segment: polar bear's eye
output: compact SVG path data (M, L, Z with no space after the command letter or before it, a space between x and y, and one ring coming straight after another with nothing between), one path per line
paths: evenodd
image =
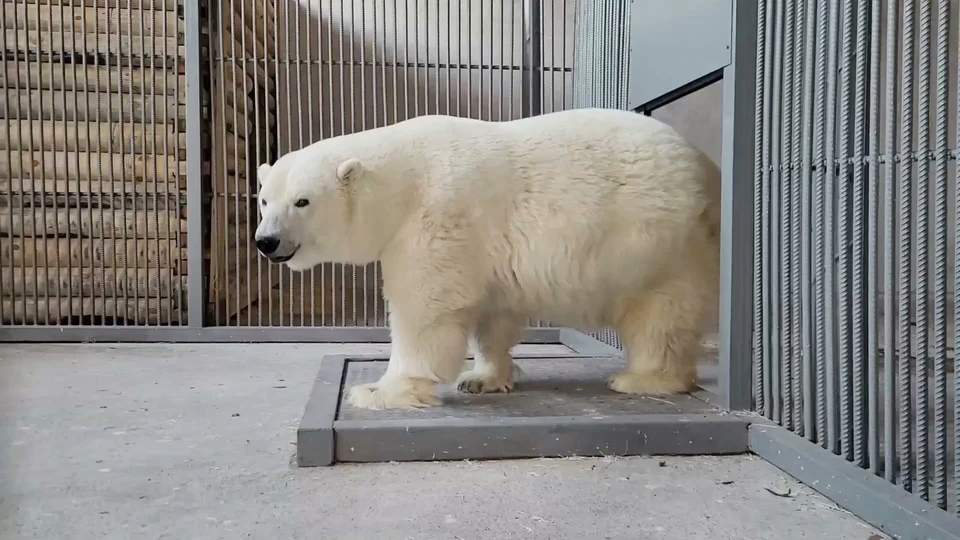
M266 200L261 198L260 201L261 206L265 206L264 207L267 205L267 201Z
M302 208L307 206L309 204L309 200L305 199L300 199L295 202L295 206L298 208Z

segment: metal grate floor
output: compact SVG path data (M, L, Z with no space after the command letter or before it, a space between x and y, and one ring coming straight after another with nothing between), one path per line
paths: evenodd
M561 354L517 355L516 359L522 374L513 393L504 394L472 395L460 393L451 384L440 387L442 406L427 409L372 411L353 407L345 401L345 390L353 385L376 381L388 366L386 357L351 358L335 356L325 357L298 432L298 461L301 466L329 465L337 461L361 462L620 455L684 455L741 453L747 451L746 421L723 413L709 402L711 395L705 392L664 397L622 395L606 388L607 378L623 369L623 360L617 357Z

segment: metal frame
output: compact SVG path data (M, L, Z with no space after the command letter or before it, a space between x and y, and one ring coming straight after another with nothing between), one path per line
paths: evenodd
M748 419L722 412L624 415L601 418L548 416L377 420L338 420L338 412L349 364L356 362L386 362L388 357L373 355L328 355L323 358L297 432L297 462L302 467L327 466L339 462L415 461L621 455L718 455L741 454L748 451L747 436ZM618 350L577 331L561 330L558 341L574 351L574 358L585 360L609 360L620 355ZM716 395L702 391L692 395L705 405L716 404ZM541 357L545 355L517 355L519 359Z
M734 0L733 48L731 64L724 70L722 171L721 286L718 378L722 392L723 405L729 410L752 410L753 307L752 300L754 265L753 243L744 240L753 238L754 192L753 180L754 160L755 107L757 48L757 2Z
M205 90L203 73L204 43L203 25L206 3L198 0L184 2L185 31L185 55L187 119L187 174L188 274L187 325L191 328L202 328L206 311L206 272L204 256L205 221L204 180L203 167L204 155L209 149L209 145L204 144L204 127L203 106Z
M781 120L790 132L792 118L769 111L779 107L779 88L769 89L770 80L761 80L763 72L780 72L779 55L782 53L783 13L771 14L774 6L784 7L786 2L769 0L766 2L766 22L776 21L776 29L770 30L765 44L758 35L758 1L734 0L734 42L733 63L724 72L722 290L719 376L725 405L736 411L754 408L751 391L756 386L759 410L779 421L778 398L791 388L777 388L783 373L768 373L768 369L798 369L795 357L788 357L789 362L775 356L772 348L764 346L761 351L762 332L772 331L765 325L755 327L753 296L757 251L753 251L758 234L752 222L756 209L755 182L760 182L761 178L781 172L778 166L790 171L796 165L796 174L824 176L833 175L833 167L818 167L814 174L798 165L813 155L809 119L803 126L803 134L792 149L784 142L783 152L789 154L797 151L802 143L804 151L782 166L766 158L760 163L760 151L754 139L757 129L770 122L772 129L781 129ZM914 540L960 540L960 520L892 481L894 472L894 414L888 408L886 421L886 479L877 473L878 448L871 448L872 469L864 469L850 460L850 456L836 443L835 424L827 437L825 433L803 433L801 437L775 421L761 418L752 413L738 415L749 420L749 450L822 494L855 515L893 537ZM840 93L848 96L838 119L833 117L832 106L824 107L825 98L818 94L816 105L823 117L818 119L818 129L831 134L838 123L846 136L850 118L859 118L862 123L865 111L857 109L847 87L841 85ZM835 58L838 49L837 28L840 26L837 6L834 4L828 18L837 26L827 30L828 25L821 20L818 29L820 41L826 42L829 35L830 49L824 56ZM837 87L835 59L829 60L831 67L820 66L816 81L822 94L833 95ZM805 85L814 83L813 47L810 44L804 52L803 80ZM839 401L838 396L843 391L831 386L831 379L838 374L829 370L837 368L832 365L826 368L826 383L818 392L825 392L827 400ZM793 414L812 415L812 382L792 390L807 402L803 410ZM885 352L888 355L886 392L893 392L893 344L888 342ZM768 56L774 69L758 70L758 51L766 47L777 52ZM783 87L783 94L794 101L793 107L804 98L803 110L812 110L812 99L794 94L794 88ZM813 9L808 5L808 13L795 12L796 17L807 17L806 34L802 41L810 41L812 35ZM876 166L880 161L876 156L879 149L871 142L872 158L850 159L851 166L862 161ZM852 15L848 11L844 22L845 41L839 45L849 47ZM757 84L764 84L764 104L762 110L756 104ZM867 12L873 21L875 35L881 24L879 13ZM763 370L755 381L752 362L763 361ZM892 111L893 82L888 81L888 104ZM909 421L899 427L907 431L922 428ZM817 15L819 19L827 17L826 4L812 3L824 10ZM803 349L805 369L809 366L809 349ZM792 135L797 138L801 126L794 121ZM803 380L811 381L812 370L804 369ZM869 66L871 78L879 73L879 66ZM894 129L892 115L887 118L888 131ZM871 102L871 122L876 121L876 110ZM896 3L891 4L891 17L897 17ZM877 396L875 381L871 380L871 395ZM890 288L887 289L887 303L894 302ZM791 415L785 414L782 419L789 428ZM792 355L801 355L801 348L795 344ZM823 353L827 359L844 350ZM870 379L877 376L874 364L871 364ZM842 60L845 70L853 61L848 58ZM887 177L887 190L893 190L891 177ZM824 158L825 163L833 163L833 154ZM767 108L772 93L775 106ZM887 340L895 339L888 327ZM879 53L869 63L879 63ZM827 290L826 298L833 298L833 291ZM872 418L877 415L876 407L871 407ZM793 44L787 40L787 55ZM770 178L762 178L767 189ZM889 156L893 155L893 146L888 147ZM878 38L871 48L879 48ZM888 51L895 55L895 44ZM828 212L833 206L831 194ZM914 466L908 461L900 466ZM844 4L851 10L852 1ZM826 51L825 43L818 44ZM865 38L859 44L865 47ZM801 376L795 370L793 377Z
M209 327L193 329L186 327L79 327L0 327L0 342L46 342L50 343L137 342L218 343L297 343L390 343L390 327ZM557 328L528 328L521 343L528 344L553 344L562 343L562 336L574 331Z

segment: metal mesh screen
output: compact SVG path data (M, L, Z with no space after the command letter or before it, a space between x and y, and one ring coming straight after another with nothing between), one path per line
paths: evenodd
M594 0L584 0L578 3L576 32L577 46L574 61L574 107L581 108L595 107L625 109L627 105L627 74L629 63L629 35L631 2L624 0L605 2ZM606 328L588 334L607 344L623 349L615 330Z
M378 266L325 265L303 275L262 263L250 241L256 225L256 166L317 140L385 125L423 114L448 114L501 121L572 107L575 2L571 0L438 2L429 0L205 0L195 5L179 0L1 0L4 43L0 113L0 326L186 326L189 303L192 326L386 326ZM190 146L186 111L192 107L203 117ZM185 79L200 64L201 89L188 91ZM191 23L201 31L185 37ZM201 146L202 158L187 157ZM186 12L203 20L185 21Z
M210 290L214 324L232 326L386 326L379 265L360 268L330 263L301 274L260 262L251 243L251 234L257 220L255 206L255 166L318 140L391 124L424 114L445 114L499 121L570 108L573 99L572 80L574 3L560 0L438 2L426 0L391 2L383 0L297 0L271 3L253 15L254 6L264 6L263 1L213 0L212 13L241 13L214 23L214 32L234 39L218 42L211 76L243 86L247 100L234 100L230 89L214 88L214 109L225 112L214 117L214 195ZM256 65L246 82L233 74Z
M170 325L184 323L186 207L184 173L184 82L181 75L183 22L175 0L4 0L2 6L3 49L0 115L0 322L5 325L80 324L115 325Z
M795 432L941 508L960 513L956 495L959 441L955 406L960 390L955 374L957 250L957 115L958 13L948 0L916 2L847 0L832 2L768 0L759 2L755 159L754 383L756 410Z

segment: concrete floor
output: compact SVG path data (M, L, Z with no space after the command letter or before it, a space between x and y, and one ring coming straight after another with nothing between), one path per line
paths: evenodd
M385 351L385 345L0 345L0 539L160 538L177 540L214 538L375 540L386 539L583 539L588 538L750 540L826 539L877 540L886 537L759 459L749 456L714 458L628 458L389 464L298 469L293 465L295 431L322 354L334 352L373 353Z

